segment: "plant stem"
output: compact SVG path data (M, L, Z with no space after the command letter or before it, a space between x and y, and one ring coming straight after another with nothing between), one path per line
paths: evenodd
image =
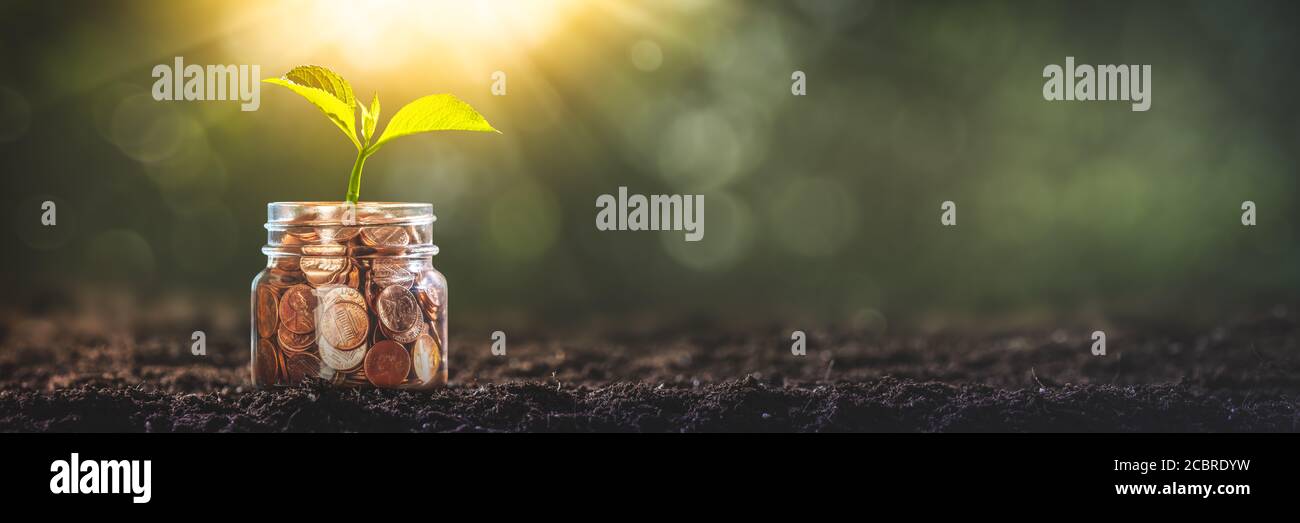
M361 175L365 160L368 156L367 151L361 149L358 154L350 175L346 197L346 201L350 203L357 203L359 199L359 191Z

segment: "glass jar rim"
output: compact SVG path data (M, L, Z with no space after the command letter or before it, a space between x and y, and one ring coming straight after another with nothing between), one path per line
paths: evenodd
M436 220L430 203L380 202L359 202L355 204L339 201L292 201L268 203L268 217L265 227L268 231L268 241L261 251L268 256L343 256L357 258L427 258L438 254L438 247L432 243L432 224ZM390 244L377 240L368 240L365 245L346 247L342 244L359 234L363 238L370 234L388 235L403 230L407 230L402 241ZM294 242L285 242L289 238L293 238Z
M359 226L382 225L427 225L436 221L436 217L433 213L432 203L393 202L359 202L352 204L341 201L285 201L268 203L266 228L272 230L298 226ZM355 211L349 217L349 210Z

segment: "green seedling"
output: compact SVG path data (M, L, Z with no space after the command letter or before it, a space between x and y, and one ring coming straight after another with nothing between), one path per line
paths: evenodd
M357 101L349 83L337 73L321 66L298 66L279 78L267 78L264 82L285 87L302 96L321 110L357 148L358 154L350 175L346 197L348 203L358 202L361 176L365 160L387 142L399 137L425 132L453 130L488 132L498 132L470 105L450 94L428 95L411 102L396 112L376 140L375 133L380 112L379 96L376 92L369 107ZM361 122L359 135L357 131L358 110Z

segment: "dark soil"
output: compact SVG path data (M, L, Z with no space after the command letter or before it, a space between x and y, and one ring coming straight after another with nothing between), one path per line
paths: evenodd
M705 336L656 331L629 335L588 333L584 340L511 340L507 356L491 356L485 330L478 345L453 345L451 387L431 392L328 389L320 385L253 391L248 385L246 328L240 312L197 318L180 313L156 316L148 323L112 317L112 312L10 310L0 323L0 431L1020 431L1300 431L1300 358L1293 315L1282 310L1202 331L1158 326L1109 328L1107 356L1090 355L1090 329L981 332L876 333L849 328L810 331L807 356L791 356L787 333L777 329L691 328L682 331L733 333ZM209 325L207 356L191 356L188 324Z

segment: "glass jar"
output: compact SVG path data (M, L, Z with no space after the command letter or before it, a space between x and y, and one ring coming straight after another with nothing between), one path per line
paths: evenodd
M269 259L266 268L252 280L251 372L255 386L290 385L316 378L338 386L422 389L445 385L447 378L447 291L445 277L432 266L432 257L438 250L431 240L434 217L431 204L407 203L278 202L268 204L268 242L262 249Z

